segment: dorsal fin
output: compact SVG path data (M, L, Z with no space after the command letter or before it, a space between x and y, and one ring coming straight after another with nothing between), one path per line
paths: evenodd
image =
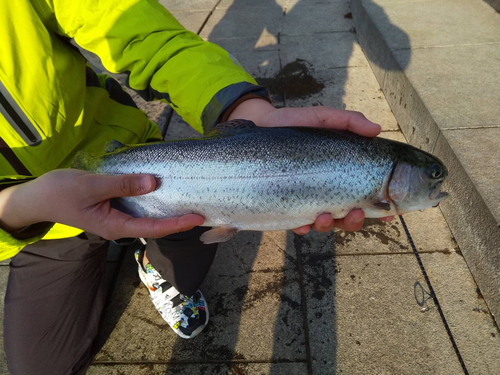
M207 137L219 135L227 135L245 132L249 132L258 128L252 121L240 119L235 119L237 120L228 121L217 125L212 131L207 134Z
M118 150L118 149L126 147L126 145L116 140L112 140L106 144L104 149L106 153L109 153Z

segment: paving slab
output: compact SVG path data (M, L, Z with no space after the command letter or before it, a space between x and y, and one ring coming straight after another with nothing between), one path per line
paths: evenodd
M221 0L217 5L216 9L225 9L229 8L234 9L246 9L249 11L253 11L254 8L264 8L269 7L274 8L278 5L280 7L284 10L289 1L290 0L275 0L271 1L267 0Z
M262 374L285 375L302 375L307 373L307 364L299 362L291 363L248 363L216 364L168 364L164 365L154 364L132 365L105 365L97 364L92 366L87 373L89 375L219 375L223 374L232 375L249 375Z
M321 257L315 256L304 257L304 281L307 298L307 309L311 346L311 353L313 357L313 373L322 374L344 373L355 374L461 374L461 369L438 313L434 309L421 313L421 307L416 303L413 291L415 281L423 282L423 277L413 254L399 254L395 255ZM319 361L317 356L330 358L326 363Z
M334 255L356 255L398 253L413 253L399 218L395 218L392 222L384 222L378 219L366 219L363 228L357 232L345 232L340 230L324 233L312 231L308 234L297 239L301 246L302 253L309 255ZM422 253L433 252L449 253L458 250L458 246L439 208L432 208L421 212L415 212L404 215L405 221L417 246L417 251Z
M250 12L244 8L234 9L219 9L215 10L207 22L200 34L201 37L206 38L210 40L220 38L251 37L259 37L264 33L277 36L281 29L281 25L283 21L284 17L281 7L276 6L275 8L255 8Z
M292 36L284 35L280 37L281 64L284 66L299 59L306 60L319 70L334 68L338 68L368 66L367 61L360 46L359 45L355 34L350 32L329 33L309 35L294 35ZM320 54L316 53L319 49L323 52Z
M306 97L293 98L285 92L286 105L294 107L316 105L324 105L342 109L358 111L362 112L367 118L381 125L383 130L399 130L398 125L370 68L364 67L342 68L316 71L312 65L308 69L311 76L318 82L325 86L319 92L311 94Z
M405 143L407 143L406 139L402 132L399 130L393 130L391 131L383 131L377 136L379 137L389 139L400 142Z
M206 10L195 10L187 12L186 11L182 12L178 11L172 12L173 16L188 30L198 33L210 14L210 11Z
M435 0L430 7L427 1L398 1L376 0L362 0L364 6L370 14L391 49L422 48L420 47L458 45L482 43L500 42L500 26L498 22L498 14L482 0ZM395 33L393 25L400 27L405 31ZM425 22L415 22L416 17Z
M500 58L500 43L485 45L469 45L452 47L403 50L394 51L394 56L400 65L405 67L405 74L422 99L440 129L450 129L466 127L500 126L500 107L498 103L500 99L500 64L491 64ZM498 14L499 32L500 34L500 14Z
M339 230L335 232L323 234L313 232L299 239L302 245L302 250L304 254L348 254L355 255L377 253L399 253L403 252L410 253L411 249L409 247L402 227L398 219L390 223L386 223L378 219L366 219L363 228L357 232L346 232Z
M442 133L457 157L466 170L473 181L481 196L490 209L498 224L500 225L500 127L495 128L468 129L452 130L447 130Z
M497 183L498 167L496 156L498 145L491 137L499 127L498 116L498 103L500 96L498 77L500 52L499 34L500 26L500 15L480 0L451 2L447 0L417 3L371 2L367 0L353 0L354 22L361 45L364 49L371 66L402 129L409 142L440 157L450 170L450 176L444 187L451 194L441 207L492 313L498 321L500 314L500 237ZM439 18L429 12L443 15L441 25L433 27ZM469 17L469 22L462 28L463 23L451 21ZM467 130L468 139L463 138L456 129ZM415 12L420 7L428 8L422 13ZM414 17L408 14L412 8ZM477 147L471 147L474 141Z
M377 0L372 2L379 5L386 5L401 4L414 3L418 3L433 2L436 0Z
M341 1L331 2L316 2L300 1L292 8L287 10L282 29L282 34L287 35L308 34L344 31L348 31L352 28L351 19L345 17L350 11L350 3Z
M418 211L408 213L403 215L406 224L415 243L417 251L421 253L426 252L439 252L447 254L454 251L459 251L456 241L440 209L438 208L429 208L422 212ZM399 218L394 220L400 222Z
M279 51L278 36L268 33L264 29L260 35L249 37L241 37L219 38L211 37L205 39L222 47L232 54L242 52L246 52Z
M151 304L147 289L143 287L131 287L139 283L132 260L128 273L123 271L115 293L116 303L124 308L113 330L95 361L102 362L121 362L154 361L198 362L216 360L229 361L235 359L249 361L305 361L306 357L304 346L303 321L300 312L300 294L294 249L287 232L261 233L240 233L233 241L221 246L202 288L209 304L211 320L204 333L189 341L178 339ZM205 349L201 351L192 351L193 345Z
M453 251L449 253L441 253L421 254L422 261L459 350L470 374L495 374L500 373L500 335L495 323L462 255ZM427 300L426 305L430 309L436 309L431 300ZM421 284L426 288L425 284Z
M270 78L276 76L280 70L279 51L260 51L258 52L236 52L232 53L245 69L249 73L257 80L260 78Z
M204 10L211 10L215 7L219 0L198 0L194 1L176 0L159 0L159 3L163 5L165 8L171 12L174 11L183 11Z

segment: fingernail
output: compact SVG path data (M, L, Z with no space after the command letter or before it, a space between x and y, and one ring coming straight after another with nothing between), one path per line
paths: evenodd
M148 176L144 176L141 180L141 191L144 192L149 192L151 189L152 185L151 178Z

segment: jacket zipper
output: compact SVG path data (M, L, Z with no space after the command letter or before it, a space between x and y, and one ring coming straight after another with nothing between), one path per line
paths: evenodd
M40 134L15 101L1 81L0 82L0 112L12 127L21 137L25 141L28 146L37 146L42 140Z

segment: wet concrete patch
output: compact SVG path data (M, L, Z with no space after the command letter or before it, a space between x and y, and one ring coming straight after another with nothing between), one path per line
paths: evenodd
M284 94L285 98L290 99L294 99L307 98L322 91L326 86L311 75L313 68L306 60L298 59L283 67L274 77L255 77L258 83L268 88L272 94Z
M299 238L302 254L349 254L390 253L411 252L407 239L400 222L396 219L389 223L384 222L378 219L366 219L363 228L357 232L348 232L336 229L333 231L326 233L311 232L307 235Z

